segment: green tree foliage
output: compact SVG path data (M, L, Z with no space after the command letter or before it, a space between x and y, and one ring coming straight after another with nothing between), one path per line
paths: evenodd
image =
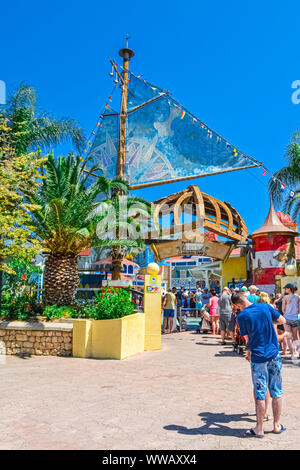
M73 119L67 117L59 119L55 119L47 112L39 110L37 106L37 95L36 91L32 86L21 84L18 90L9 98L7 106L1 108L1 113L6 119L13 133L12 145L14 146L17 155L27 154L31 150L35 150L39 147L49 151L49 147L65 141L71 141L78 152L82 152L84 144L84 136L83 131L77 122Z
M298 131L293 134L292 139L286 150L285 155L287 165L277 171L273 175L277 180L271 178L269 182L269 192L272 198L277 205L281 205L283 210L287 211L294 219L300 221L299 217L300 211L299 212L300 206L300 135ZM280 181L284 182L288 187L293 189L295 195L292 200L287 193L281 191Z
M45 286L46 300L49 304L68 305L73 302L79 280L77 265L77 257L80 252L94 246L106 246L116 250L121 246L129 247L141 245L140 240L125 238L121 239L113 235L119 232L125 225L124 219L119 220L111 217L114 209L118 217L120 210L120 204L117 195L120 191L124 193L128 193L128 184L121 180L109 180L102 176L94 177L94 183L88 183L92 175L101 170L96 166L86 167L91 163L88 158L84 163L80 157L71 154L66 157L59 157L56 161L51 154L46 163L42 184L38 192L31 192L29 201L37 207L32 212L32 221L36 235L41 241L44 251L49 253L45 266ZM126 222L131 224L136 230L140 230L136 209L130 216L126 217ZM129 205L138 204L143 200L138 198L129 198ZM104 199L99 200L101 194Z
M37 254L40 249L40 244L33 232L31 213L40 207L34 202L30 202L26 197L27 192L37 192L41 183L41 176L39 169L44 162L44 158L40 157L40 152L34 152L24 155L16 155L13 147L11 143L15 136L11 129L7 124L6 120L2 118L0 121L0 232L0 270L10 273L14 272L13 267L7 262L12 258L20 262L28 263Z

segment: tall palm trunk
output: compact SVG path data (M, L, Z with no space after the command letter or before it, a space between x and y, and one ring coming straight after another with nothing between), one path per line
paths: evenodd
M123 259L123 247L119 246L117 246L113 248L112 253L112 280L120 280L122 279Z
M79 278L77 262L77 256L73 255L63 256L55 256L50 254L46 261L45 266L44 291L47 304L52 305L56 304L59 305L71 305L75 300L76 291L79 284Z

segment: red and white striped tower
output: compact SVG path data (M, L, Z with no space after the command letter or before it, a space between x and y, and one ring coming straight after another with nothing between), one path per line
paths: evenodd
M297 233L281 223L276 214L271 199L269 212L263 226L248 236L252 238L254 253L252 270L253 274L253 284L257 286L260 290L270 294L275 292L275 275L285 275L284 271L286 259L286 255L291 248L291 243L294 239Z

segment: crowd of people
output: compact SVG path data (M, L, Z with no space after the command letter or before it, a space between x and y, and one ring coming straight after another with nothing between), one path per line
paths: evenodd
M175 312L179 307L183 309L185 313L190 312L197 318L203 322L210 331L212 335L220 335L222 345L226 345L226 340L229 339L234 343L236 338L238 310L231 301L232 295L240 292L248 299L251 304L256 303L265 303L270 305L282 315L285 317L286 321L285 325L277 325L277 331L280 342L282 353L285 357L289 353L292 359L298 358L299 354L298 350L300 343L300 298L297 292L297 286L294 284L287 284L282 294L271 294L270 296L265 292L260 292L256 286L252 285L248 288L244 286L240 288L233 288L224 287L220 295L213 289L199 288L194 292L189 291L182 287L178 290L174 287L164 294L162 304L164 314L163 329L163 333L168 333L172 332Z

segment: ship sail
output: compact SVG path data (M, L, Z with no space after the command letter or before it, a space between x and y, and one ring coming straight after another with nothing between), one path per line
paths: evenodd
M161 183L187 179L262 165L258 161L246 155L223 138L184 108L166 91L130 73L130 79L128 85L127 114L127 136L125 166L126 172L126 178L132 186L137 188ZM116 174L119 120L119 115L111 109L106 109L102 117L101 127L98 128L90 153L93 158L93 162L101 165L105 168L107 177L114 178Z

